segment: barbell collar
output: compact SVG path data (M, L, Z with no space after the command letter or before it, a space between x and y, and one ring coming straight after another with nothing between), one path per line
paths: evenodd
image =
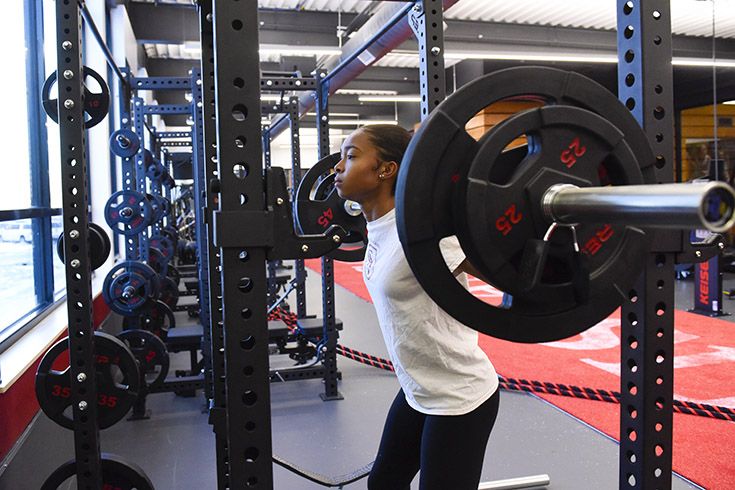
M620 224L648 228L691 229L705 229L715 233L725 232L735 224L735 190L723 182L692 183L594 187L582 188L567 184L552 185L544 194L541 205L544 216L548 221L564 225L599 223Z

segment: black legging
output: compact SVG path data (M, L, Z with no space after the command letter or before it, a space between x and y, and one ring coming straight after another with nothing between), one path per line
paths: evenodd
M373 490L409 490L411 482L420 468L420 490L477 490L480 479L486 446L498 412L499 402L499 390L473 411L463 415L453 416L425 415L415 410L407 404L403 390L400 390L389 411L374 465L368 479L368 489Z

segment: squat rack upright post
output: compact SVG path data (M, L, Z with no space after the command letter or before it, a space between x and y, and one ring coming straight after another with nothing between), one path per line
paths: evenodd
M672 488L672 460L674 324L674 261L680 246L680 232L657 232L641 278L628 294L629 300L623 304L621 315L621 335L619 489ZM657 183L673 182L674 133L673 89L670 0L617 0L618 42L618 88L620 101L629 108L643 128L654 151Z
M270 379L268 369L268 347L266 283L266 230L255 228L251 230L252 247L220 247L223 308L227 448L229 468L228 483L230 488L273 487L272 453L270 407ZM227 0L213 0L215 104L218 178L219 182L219 210L215 215L214 231L215 244L219 244L220 235L227 222L238 223L244 218L257 219L265 213L263 189L263 167L261 149L258 17L257 2L234 2ZM233 170L239 164L247 169L244 176Z
M89 258L88 233L88 178L85 136L84 94L82 58L81 13L76 1L58 0L56 6L58 113L60 140L61 178L65 184L62 199L64 235L64 251L67 289L68 335L73 423L77 484L81 488L102 488L102 477L97 402L97 389L94 353L94 329L92 315L91 265Z
M229 468L225 373L224 325L221 256L219 247L215 245L214 213L219 207L219 198L217 140L215 120L215 83L213 7L212 0L201 0L199 4L199 19L201 43L201 77L203 129L203 162L204 168L203 189L205 196L206 241L208 248L208 267L210 338L209 352L211 361L211 397L209 401L209 422L213 427L215 438L217 489L229 488Z

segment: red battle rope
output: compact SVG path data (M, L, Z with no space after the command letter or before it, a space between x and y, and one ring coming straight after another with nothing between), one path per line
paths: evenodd
M499 375L500 387L505 390L535 393L542 393L614 403L620 403L620 392L613 391L531 380L509 378ZM731 408L678 400L674 400L673 407L674 412L707 417L735 422L735 410ZM394 368L391 361L358 351L338 344L336 348L337 353L355 361L380 369L393 372ZM292 330L297 328L297 319L294 313L278 309L270 314L269 320L280 320L287 324Z

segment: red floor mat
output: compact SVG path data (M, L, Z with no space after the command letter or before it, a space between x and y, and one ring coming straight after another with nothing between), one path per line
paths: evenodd
M480 344L491 359L499 373L510 378L520 378L619 391L619 310L599 324L577 336L558 342L528 345L512 343L481 335ZM677 310L675 314L675 398L684 401L694 401L735 408L735 323L714 319ZM675 471L710 490L732 490L735 486L735 460L732 449L735 445L735 423L692 415L674 414L674 441L673 464ZM615 404L551 395L539 395L555 405L616 439L619 432L619 405ZM369 302L369 295L362 281L361 263L335 263L335 278L337 283ZM501 298L501 293L473 279L470 284L475 293L483 295L488 302L498 304ZM307 261L307 267L319 272L320 261Z

